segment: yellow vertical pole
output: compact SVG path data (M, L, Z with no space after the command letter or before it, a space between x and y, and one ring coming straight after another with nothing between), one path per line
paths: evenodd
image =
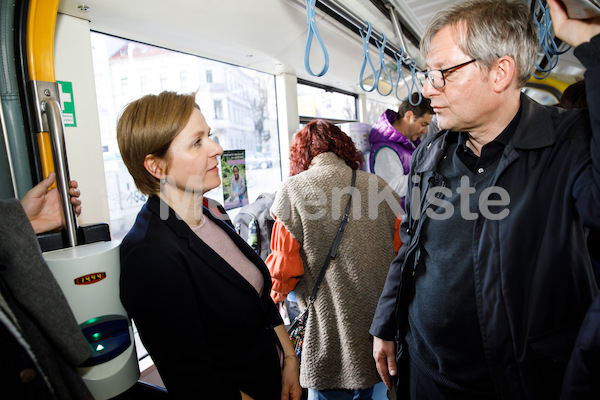
M28 13L27 30L27 55L30 78L31 81L55 82L53 52L56 19L59 0L30 0ZM50 172L55 171L49 134L40 129L37 135L41 161L43 177L46 178Z

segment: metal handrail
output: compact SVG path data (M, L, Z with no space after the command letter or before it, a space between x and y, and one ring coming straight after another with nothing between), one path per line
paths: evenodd
M64 125L59 101L56 98L52 97L44 100L41 104L42 110L47 116L49 131L53 145L55 165L56 167L57 187L61 196L62 203L66 224L67 239L69 246L73 247L77 246L77 224L74 210L70 202L70 196L68 192L70 179L69 175L65 141L64 136Z

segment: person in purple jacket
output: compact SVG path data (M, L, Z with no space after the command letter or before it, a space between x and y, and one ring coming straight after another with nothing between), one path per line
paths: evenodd
M414 92L410 100L402 101L397 113L392 110L386 110L381 116L370 132L369 139L372 146L370 156L370 171L383 178L401 198L403 210L404 208L404 198L407 190L411 156L416 147L420 142L419 136L427 132L428 127L432 120L434 112L430 105L430 99L423 98L419 103L419 94Z

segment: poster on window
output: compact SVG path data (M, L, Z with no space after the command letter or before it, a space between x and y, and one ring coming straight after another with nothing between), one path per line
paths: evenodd
M227 210L239 207L248 204L246 181L246 171L245 150L228 150L223 152L221 159L222 180L223 184L224 208Z

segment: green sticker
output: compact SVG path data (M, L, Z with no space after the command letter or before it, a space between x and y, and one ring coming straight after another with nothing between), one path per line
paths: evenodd
M63 121L65 127L77 127L74 101L73 92L73 87L72 82L57 81L58 85L59 83L60 100L62 107Z

